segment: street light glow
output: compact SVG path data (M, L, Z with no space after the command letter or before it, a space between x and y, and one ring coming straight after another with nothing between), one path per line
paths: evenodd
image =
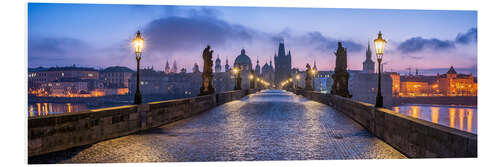
M136 35L136 36L132 42L136 53L138 54L142 53L142 51L144 47L144 40L141 36L141 34L139 30Z
M375 49L376 51L377 59L382 59L382 56L385 48L386 40L385 41L382 37L382 35L381 31L379 31L378 38L374 40Z

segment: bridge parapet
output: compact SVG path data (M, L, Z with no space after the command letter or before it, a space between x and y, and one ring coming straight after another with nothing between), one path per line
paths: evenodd
M373 134L395 148L402 153L409 157L418 158L457 157L477 157L477 135L427 121L404 115L385 108L375 108L373 104L369 104L338 96L329 94L324 94L317 92L301 90L292 90L297 94L318 102L328 105L337 110L345 114L349 117L357 122Z
M118 137L149 129L189 117L200 113L227 102L239 99L247 95L259 91L258 90L239 90L189 98L161 101L138 105L131 105L107 108L97 109L85 111L29 118L28 121L28 156L30 157L95 143L104 140Z

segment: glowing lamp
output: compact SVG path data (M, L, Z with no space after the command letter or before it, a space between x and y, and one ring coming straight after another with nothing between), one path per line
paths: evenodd
M136 36L132 42L136 54L141 54L144 47L144 40L141 36L141 34L139 30L136 35Z
M375 49L377 57L377 59L382 59L383 53L385 48L386 40L385 41L382 37L382 34L379 30L378 37L378 38L374 40Z

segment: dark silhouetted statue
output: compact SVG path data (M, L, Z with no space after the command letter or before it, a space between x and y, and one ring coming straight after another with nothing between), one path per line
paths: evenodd
M306 70L305 85L305 90L313 90L311 83L312 75L311 77L312 70L311 72L311 67L307 62L306 66Z
M215 93L215 90L213 86L213 73L212 69L213 63L212 58L213 50L210 50L210 46L209 45L204 49L203 54L203 58L204 64L202 78L202 87L200 88L200 92L199 96L211 94Z
M342 47L342 43L338 41L338 46L337 50L335 54L336 56L336 66L334 72L332 76L334 82L332 86L331 94L339 95L340 96L349 98L353 96L348 92L348 84L349 74L347 71L347 53L346 48Z

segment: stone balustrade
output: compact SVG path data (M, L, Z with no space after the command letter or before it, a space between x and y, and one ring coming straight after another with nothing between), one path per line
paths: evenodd
M328 94L322 94L318 92L299 90L292 90L297 94L318 102L328 105L350 117L376 136L395 148L402 153L409 157L417 158L458 157L477 157L477 135L434 123L404 115L385 108L375 108L374 105L357 101L339 96Z
M86 111L28 118L28 157L59 151L71 148L95 143L104 140L131 134L140 131L156 127L189 117L210 109L227 102L239 99L249 94L257 92L258 91L254 89L250 90L239 90L189 98L154 102L138 105L131 105L90 110Z

